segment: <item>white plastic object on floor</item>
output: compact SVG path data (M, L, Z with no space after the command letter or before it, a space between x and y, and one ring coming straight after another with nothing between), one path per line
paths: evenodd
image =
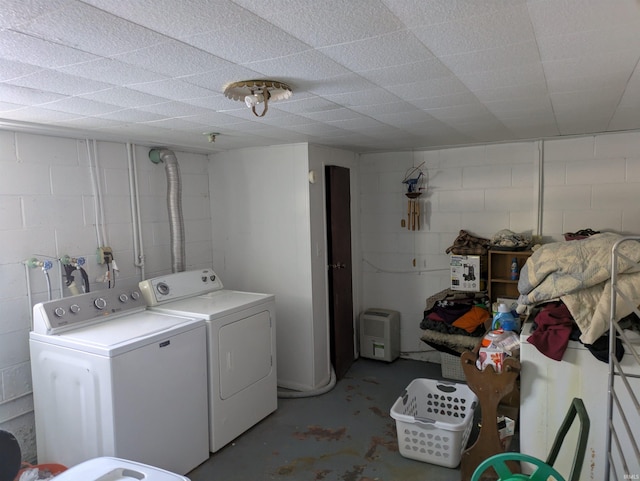
M110 457L99 457L81 463L68 469L55 477L55 481L121 481L138 480L153 481L190 481L189 478L155 467L136 462L118 458Z

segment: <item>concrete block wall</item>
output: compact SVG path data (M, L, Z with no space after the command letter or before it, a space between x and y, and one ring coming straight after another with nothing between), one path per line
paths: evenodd
M519 233L536 233L539 216L541 233L545 241L563 241L563 233L585 228L613 231L623 234L640 234L640 133L618 133L564 139L485 145L416 152L396 152L362 155L360 183L361 235L363 258L363 308L379 307L397 310L401 312L401 348L405 356L431 359L433 355L427 345L420 341L419 325L427 298L450 285L449 257L445 252L462 229L489 239L502 228ZM401 182L408 169L423 164L428 180L426 192L421 196L422 227L418 232L401 228L401 219L407 215L406 188Z
M0 427L13 433L20 439L24 460L35 462L35 433L32 409L31 382L28 340L32 305L48 298L47 283L41 269L26 269L24 261L33 257L54 262L49 272L53 298L71 295L67 288L61 286L58 258L65 254L75 257L84 257L92 291L107 288L107 284L95 281L107 270L97 263L96 251L97 244L95 199L86 140L0 131L0 273ZM127 148L125 143L97 142L96 151L103 204L105 232L119 269L117 286L134 285L141 279L141 270L134 265L131 205ZM137 164L146 278L171 271L170 242L164 166L151 163L148 158L149 147L135 146ZM181 171L187 269L211 265L211 221L207 156L176 152Z

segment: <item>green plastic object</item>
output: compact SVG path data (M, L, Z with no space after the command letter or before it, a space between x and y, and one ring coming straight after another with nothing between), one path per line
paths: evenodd
M477 467L472 476L471 481L479 481L486 470L492 467L499 476L498 481L520 481L524 480L533 481L546 481L551 477L559 481L565 481L563 477L551 466L532 456L515 452L505 452L492 456L484 461ZM517 473L513 473L506 463L508 461L524 461L532 464L537 467L531 475Z
M522 453L512 452L500 453L490 457L478 465L472 476L471 481L479 481L486 470L493 467L499 477L498 481L517 481L521 480L538 481L545 481L551 476L558 481L578 481L584 460L590 425L590 421L583 402L580 398L574 398L555 438L546 462L541 461L537 458ZM577 414L580 424L578 440L572 468L569 478L565 480L553 467L565 438ZM508 461L525 461L537 467L531 475L512 473L506 462Z

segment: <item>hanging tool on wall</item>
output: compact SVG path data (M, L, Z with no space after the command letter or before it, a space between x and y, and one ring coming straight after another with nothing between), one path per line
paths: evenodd
M424 162L419 165L419 166L410 168L407 172L402 182L402 183L407 185L407 192L404 194L408 197L407 212L407 220L406 225L408 230L420 230L420 222L421 212L419 199L424 188L424 183L425 175L421 168L424 164Z

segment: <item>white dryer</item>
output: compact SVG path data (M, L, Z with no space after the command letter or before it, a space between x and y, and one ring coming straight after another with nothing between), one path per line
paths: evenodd
M208 459L208 403L206 385L206 328L203 319L149 311L139 291L110 289L41 303L34 306L34 327L30 335L30 346L38 463L59 463L70 466L98 457L115 456L161 468L174 473L185 474Z
M276 335L275 316L275 297L271 294L244 292L224 289L222 282L211 269L201 269L165 275L144 281L139 284L142 293L151 309L175 315L200 317L205 319L207 328L208 363L209 373L209 450L214 453L277 409Z

